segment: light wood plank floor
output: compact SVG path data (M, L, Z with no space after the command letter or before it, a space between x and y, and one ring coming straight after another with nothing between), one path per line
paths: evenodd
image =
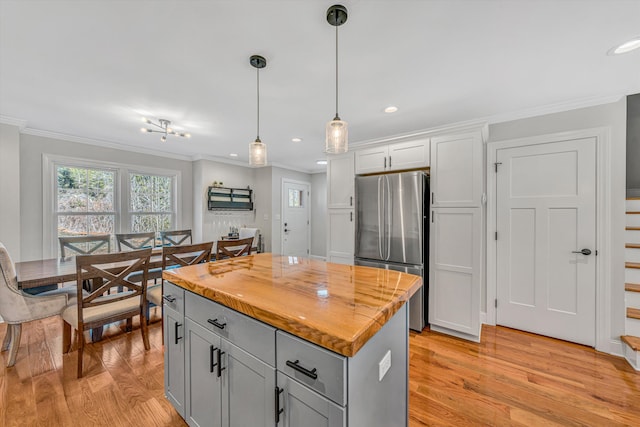
M470 343L428 331L410 336L410 427L493 425L539 426L562 425L614 426L619 425L640 426L640 374L632 370L624 360L599 353L586 347L499 327L484 327L482 344ZM5 369L6 352L0 358L0 426L99 426L186 426L163 396L163 359L159 310L153 309L150 330L151 351L145 353L137 325L132 333L124 333L120 324L105 329L103 342L87 345L85 352L85 378L75 379L76 353L61 355L61 320L56 318L33 322L24 326L21 346L15 368ZM0 323L0 337L4 336L6 325Z

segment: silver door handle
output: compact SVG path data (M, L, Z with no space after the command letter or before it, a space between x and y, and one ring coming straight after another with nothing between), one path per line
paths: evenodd
M572 253L587 255L589 255L593 252L589 249L585 249L587 248L577 251L572 251Z

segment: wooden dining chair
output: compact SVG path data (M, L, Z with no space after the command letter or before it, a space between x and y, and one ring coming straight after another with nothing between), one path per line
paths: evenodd
M117 251L121 252L155 247L155 240L156 232L144 232L142 233L117 233L116 235ZM153 268L148 271L147 279L156 281L162 277L162 268ZM140 272L134 272L129 279L134 282L140 282L142 279Z
M62 236L58 238L60 247L60 255L62 259L73 255L85 255L97 253L111 253L111 235L107 234L102 234L100 235L66 236Z
M156 246L155 244L156 232L143 232L141 233L115 233L118 253L119 252L142 249L145 248L152 248Z
M217 241L215 259L218 260L220 259L237 257L251 254L252 247L253 237L249 238L236 240L221 240Z
M184 230L160 231L161 244L163 247L168 246L179 246L185 244L192 244L192 232L191 229Z
M207 242L198 244L178 246L171 246L163 247L162 254L162 270L201 263L210 261L213 244L213 242ZM149 311L152 304L156 306L162 307L163 292L163 288L162 284L150 286L147 292L147 299L148 299L146 312L147 318L147 323L149 320Z
M76 330L78 352L77 373L78 378L82 378L83 356L85 342L84 337L84 332L116 321L129 319L136 315L140 315L140 324L143 343L146 350L150 350L145 312L147 294L146 279L151 252L151 248L110 254L88 255L80 255L76 257L76 268L77 298L76 302L65 307L61 314L63 321L63 328L62 353L68 353L71 348L71 326ZM102 281L98 287L87 295L82 293L82 281L89 279L98 279ZM141 271L144 279L139 283L132 282L126 278L134 271ZM121 287L127 290L114 294L106 295L107 291L113 287ZM113 272L118 264L122 264L122 269L118 272Z

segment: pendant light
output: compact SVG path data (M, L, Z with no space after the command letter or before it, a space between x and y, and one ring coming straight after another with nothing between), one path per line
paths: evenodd
M260 110L259 105L259 73L260 69L266 67L266 60L264 57L257 55L252 55L250 58L250 63L257 71L257 136L254 142L249 144L249 165L253 167L259 167L267 165L267 149L266 144L262 143L259 136L259 120L260 116L259 114Z
M333 5L327 11L327 19L328 23L336 28L336 114L333 120L327 123L326 128L325 152L333 154L348 152L348 126L347 122L341 120L338 114L338 27L346 22L347 18L347 9L342 5Z

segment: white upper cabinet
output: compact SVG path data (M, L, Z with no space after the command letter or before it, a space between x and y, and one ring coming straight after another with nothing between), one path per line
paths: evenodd
M378 146L356 151L355 164L355 174L363 174L394 171L412 169L425 168L429 166L430 153L429 146L429 138L422 138L413 140Z
M336 208L353 208L354 202L355 181L354 180L354 158L353 151L343 155L329 156L327 168L327 208L331 209Z
M447 207L480 207L482 203L483 185L483 144L481 132L470 132L461 134L435 137L431 138L431 176L432 208Z

